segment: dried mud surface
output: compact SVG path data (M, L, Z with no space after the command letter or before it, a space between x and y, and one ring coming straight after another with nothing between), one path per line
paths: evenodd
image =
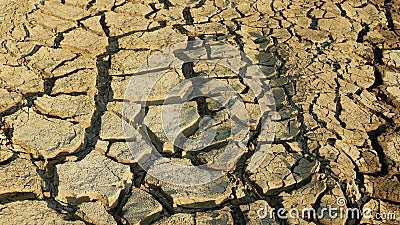
M376 212L400 212L400 2L395 0L329 0L323 1L289 0L214 1L176 0L133 1L127 0L3 0L0 5L0 224L314 224L400 224L400 215L394 220L370 220L347 218L263 219L257 218L257 209L266 206L285 209L311 207L317 210L334 203L337 198L344 197L348 207L362 209L367 207ZM211 76L231 85L244 100L250 116L252 141L244 158L225 176L205 186L183 188L157 181L140 168L126 145L121 123L121 112L126 86L138 67L149 55L172 44L190 40L218 40L244 52L258 65L271 85L276 104L276 136L265 160L255 172L249 173L246 167L254 145L261 140L257 124L260 118L257 102L245 83L228 69L202 63L187 64L165 75L151 94L144 124L152 135L152 142L163 155L174 158L181 163L197 165L213 160L229 137L227 130L229 119L223 107L208 99L197 99L184 104L182 129L191 133L200 118L207 115L220 122L213 127L218 133L207 151L193 154L176 150L161 131L160 105L174 85L191 76ZM134 145L142 149L150 148L148 143L134 136Z

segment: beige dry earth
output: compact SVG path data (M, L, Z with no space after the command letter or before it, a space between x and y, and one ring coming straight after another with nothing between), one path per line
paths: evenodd
M396 0L330 0L320 1L298 0L142 0L1 0L0 8L0 224L336 224L400 224L400 2ZM261 115L255 96L245 82L227 68L205 63L186 64L165 74L149 95L147 113L144 123L150 133L152 143L148 143L138 133L128 140L138 149L150 149L152 144L164 155L184 164L200 165L214 160L229 139L230 118L223 106L209 98L198 98L186 103L180 115L186 119L180 123L182 131L194 139L203 137L197 126L202 117L209 116L218 122L211 127L217 134L206 151L194 153L175 148L163 132L161 122L161 105L173 87L189 77L203 76L215 78L230 85L243 99L250 116L251 140L238 164L223 177L203 186L183 187L159 181L142 170L125 143L125 135L121 127L122 110L126 87L141 63L150 55L173 44L189 40L217 40L244 52L258 65L271 85L276 105L276 134L273 143L260 167L250 173L246 166L256 144L264 140L258 125ZM257 211L263 207L292 209L311 207L318 211L325 207L335 206L337 198L346 198L345 208L370 209L375 213L399 212L396 219L336 218L277 218L259 218Z

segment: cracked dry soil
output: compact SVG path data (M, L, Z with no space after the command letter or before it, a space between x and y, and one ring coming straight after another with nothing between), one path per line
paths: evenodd
M26 0L2 0L0 4L0 120L0 224L400 224L400 2L396 0L333 0L319 1L297 0L213 0ZM276 136L265 160L255 172L249 173L245 167L256 143L260 141L258 126L260 115L255 97L244 82L226 68L204 63L189 63L166 74L155 87L148 100L147 115L144 122L152 137L152 142L162 154L184 164L200 165L211 161L229 139L229 117L223 107L209 98L199 98L188 102L183 113L185 134L193 135L198 119L207 115L218 121L214 128L218 134L205 152L192 153L174 148L160 129L161 104L170 89L188 77L207 76L227 83L242 97L250 116L252 141L246 154L228 174L209 184L195 187L180 187L158 181L141 169L127 147L121 124L121 113L125 90L129 80L146 57L173 44L190 40L217 40L244 52L258 65L271 85L276 104ZM311 207L318 211L327 206L334 206L338 197L345 197L348 208L370 208L374 212L399 212L397 219L333 218L259 218L256 211L263 206L286 209ZM148 149L150 144L137 137L131 140L137 148Z

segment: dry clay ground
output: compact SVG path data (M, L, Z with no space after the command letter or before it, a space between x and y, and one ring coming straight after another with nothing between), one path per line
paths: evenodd
M341 1L273 0L227 1L163 0L136 1L122 0L2 0L0 6L1 34L0 63L0 224L302 224L400 224L400 116L400 2L396 0L345 0ZM178 42L201 39L218 40L243 51L258 65L270 83L276 104L276 133L274 142L265 160L255 172L249 173L246 166L256 144L265 140L257 125L261 114L254 95L245 83L227 68L203 63L187 64L168 73L156 85L149 99L145 124L152 135L152 142L163 155L174 158L177 163L199 165L211 161L229 139L229 116L224 107L207 98L198 98L186 103L182 115L186 120L184 128L188 136L202 137L196 130L200 117L207 115L219 122L212 128L218 132L207 151L193 153L171 147L160 127L161 103L170 89L187 77L204 76L213 77L232 86L242 98L250 115L252 141L236 167L220 179L202 186L182 187L157 181L140 168L125 144L125 136L121 128L121 111L126 85L139 66L151 53ZM260 207L299 208L314 207L317 211L327 206L337 207L336 199L341 197L348 201L345 207L371 208L374 213L399 212L395 220L378 220L343 218L259 219L256 212ZM137 148L148 149L150 145L137 136L131 139Z

